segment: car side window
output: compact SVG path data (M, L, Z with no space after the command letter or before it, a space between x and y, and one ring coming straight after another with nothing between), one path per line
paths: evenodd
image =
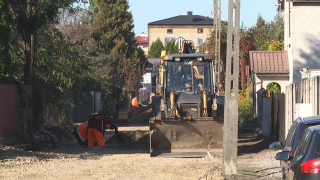
M288 133L285 143L285 147L292 147L292 146L294 139L295 132L297 128L298 123L297 121L293 124L292 125Z
M305 154L307 152L309 145L311 141L312 135L312 131L308 130L306 130L301 137L298 143L294 156L295 157L299 155Z
M320 133L317 134L316 148L316 151L319 155L320 151Z

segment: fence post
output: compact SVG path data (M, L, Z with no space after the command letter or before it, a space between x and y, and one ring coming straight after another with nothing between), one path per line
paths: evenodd
M315 97L314 99L315 95L314 90L316 89L314 87L315 83L315 77L314 77L310 79L310 84L309 88L310 92L310 102L312 106L312 115L315 115L316 114L315 109Z
M315 102L314 105L314 109L315 115L319 115L319 100L320 102L319 93L319 82L320 76L316 76L314 80L314 98Z
M305 86L306 97L306 101L304 102L309 103L310 103L310 79L306 79L308 80L304 80L306 81Z
M293 83L287 86L286 87L286 103L285 110L286 108L285 127L285 138L286 136L288 131L291 126L293 121L294 121L294 116L296 112L295 111L296 101L295 96L296 98L296 85L297 84Z

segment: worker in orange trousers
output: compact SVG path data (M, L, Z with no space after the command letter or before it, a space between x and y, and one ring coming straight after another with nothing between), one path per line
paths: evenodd
M88 145L88 127L87 129L89 120L88 118L87 121L84 122L77 126L74 131L74 134L78 142L81 147L87 147ZM110 129L110 125L108 124L106 124L106 129ZM96 140L95 138L94 143Z
M111 126L110 127L110 129L115 129L116 132L118 132L118 129L116 125L110 120L110 116L109 113L98 112L100 113L96 114L89 119L88 126L88 147L92 147L95 141L97 141L99 147L100 146L105 146L105 143L104 136L107 125Z
M88 120L84 122L77 126L74 130L74 134L78 142L81 147L87 147L88 140L87 129L89 119L86 119Z

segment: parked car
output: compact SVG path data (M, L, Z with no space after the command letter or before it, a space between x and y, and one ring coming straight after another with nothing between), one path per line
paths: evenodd
M284 160L280 160L280 165L282 172L282 178L287 180L287 176L290 162L293 155L297 146L299 139L305 130L309 127L313 126L320 125L320 116L311 116L313 117L298 118L294 121L287 135L287 137L284 144L283 144L279 141L271 143L269 147L271 149L282 149L283 152L289 152L289 158Z
M288 168L287 172L286 179L291 180L291 179L300 180L311 180L320 179L320 126L313 126L306 129L299 140L295 151L292 157L289 156L290 152L288 151L284 151L277 153L276 158L277 160L286 161L290 159L290 163L288 163Z

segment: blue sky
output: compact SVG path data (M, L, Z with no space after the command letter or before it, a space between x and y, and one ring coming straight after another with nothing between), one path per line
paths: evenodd
M134 29L135 34L138 35L143 32L147 33L148 29L147 28L148 23L180 15L186 15L190 7L194 15L198 15L207 16L213 18L212 11L213 13L213 0L128 0L130 7L129 11L131 11L133 16L135 28ZM259 14L268 22L273 20L275 15L277 14L276 7L277 0L241 0L240 11L240 18L246 27L251 27L256 23L258 15ZM221 0L221 20L227 21L228 17L228 4L229 0Z

